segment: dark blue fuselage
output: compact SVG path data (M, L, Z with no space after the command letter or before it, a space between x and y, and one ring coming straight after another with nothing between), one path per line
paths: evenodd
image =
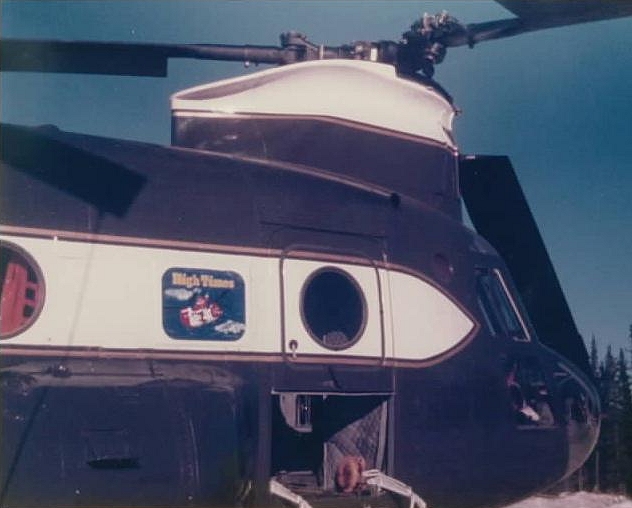
M475 321L474 331L457 346L425 361L368 360L339 354L307 361L283 351L262 355L189 353L155 350L104 350L84 347L2 346L3 437L2 442L2 506L220 506L275 503L268 491L269 479L276 478L311 500L336 491L331 481L335 453L347 454L345 442L370 456L372 465L412 486L432 507L469 507L501 505L545 488L578 468L593 448L599 429L598 401L589 380L567 360L541 344L522 307L505 264L487 242L461 224L455 155L432 144L418 144L419 155L429 186L407 194L402 175L413 168L399 164L379 182L360 180L358 174L334 175L334 168L310 169L284 160L273 162L60 133L47 134L55 141L89 152L118 167L131 168L141 181L134 196L116 194L112 188L75 188L71 176L50 168L48 155L38 160L4 160L2 179L2 232L8 242L12 236L114 244L122 237L141 246L174 248L175 242L195 242L196 249L235 248L235 256L251 251L277 258L299 244L303 259L346 259L349 252L359 252L377 266L413 272L444 293ZM156 218L156 203L168 203L176 188L179 212ZM113 192L122 199L116 210L101 210L104 193ZM201 196L214 206L212 228L200 213ZM38 135L37 131L13 129L14 141ZM360 495L338 495L337 503L356 502Z

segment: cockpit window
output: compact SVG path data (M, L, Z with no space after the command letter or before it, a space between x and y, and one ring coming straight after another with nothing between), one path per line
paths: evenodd
M558 367L554 375L564 404L564 415L565 423L569 425L595 425L598 421L600 409L598 395L586 385L563 364L559 362Z
M529 341L530 339L514 302L510 296L505 283L501 275L497 270L482 269L478 271L476 285L477 297L479 305L484 316L489 329L494 336L510 338L516 341Z
M505 370L505 377L515 421L520 426L527 426L550 427L554 425L555 421L551 407L551 396L545 378L544 372L535 358L525 357L507 359Z

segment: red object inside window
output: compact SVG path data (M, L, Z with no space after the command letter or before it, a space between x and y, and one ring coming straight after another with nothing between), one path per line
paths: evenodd
M2 253L0 266L1 286L0 309L0 335L4 336L14 334L29 325L35 317L40 305L42 288L39 278L34 268L24 256L14 250L3 245L1 249Z

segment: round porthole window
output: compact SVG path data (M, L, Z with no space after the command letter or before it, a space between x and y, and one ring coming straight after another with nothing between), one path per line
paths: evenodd
M42 273L34 259L21 248L9 242L0 242L0 338L8 338L25 330L36 320L43 306L44 298L44 283Z
M306 281L303 288L301 306L301 313L304 324L311 337L324 347L335 350L345 349L351 346L362 336L366 323L366 303L360 286L348 273L333 267L327 267L315 271Z

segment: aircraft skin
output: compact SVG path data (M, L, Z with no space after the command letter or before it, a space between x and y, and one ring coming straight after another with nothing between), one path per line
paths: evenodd
M301 111L273 116L267 111L207 108L205 90L186 91L173 98L174 148L61 132L53 128L5 127L0 207L2 248L38 266L38 296L43 304L30 324L1 342L4 403L2 453L2 506L188 506L269 505L281 502L268 492L272 476L315 505L341 506L388 502L360 488L351 493L337 492L334 476L337 456L363 454L367 464L407 483L432 507L472 507L501 505L537 492L576 470L591 452L599 431L599 405L593 386L580 369L539 341L504 262L490 244L463 224L458 179L461 158L448 132L452 108L444 94L427 83L415 83L430 105L442 104L434 125L398 129L348 115L334 118L321 111ZM360 73L365 63L343 64L333 75ZM296 83L295 70L276 72L280 83ZM251 82L220 84L230 93ZM28 148L43 142L45 147L34 155ZM339 308L343 317L329 318Z

